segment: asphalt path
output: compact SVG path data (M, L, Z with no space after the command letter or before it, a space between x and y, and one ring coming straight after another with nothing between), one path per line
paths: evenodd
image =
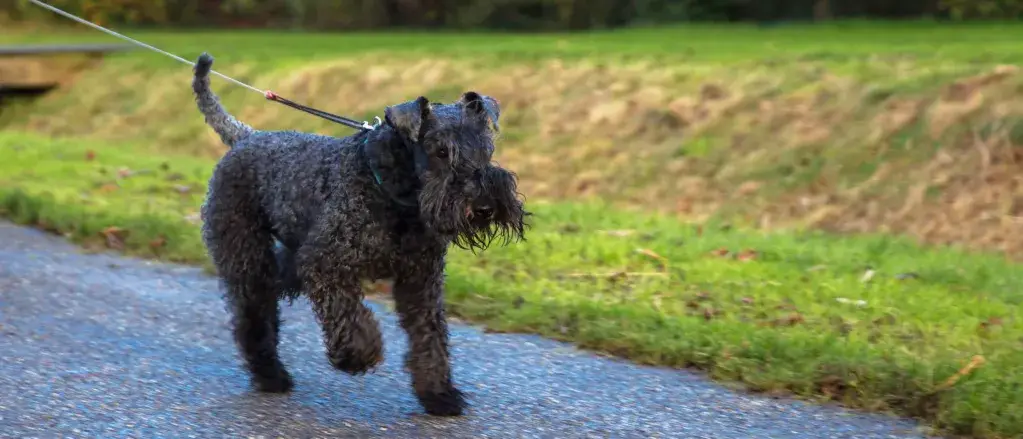
M382 321L387 359L375 374L355 378L331 369L325 358L318 329L305 301L284 308L281 353L296 381L296 389L288 395L268 395L251 392L227 328L228 318L214 279L193 268L124 258L111 254L87 255L58 237L0 222L0 437L5 438L310 438L314 437L475 438L571 438L594 437L637 438L925 438L914 421L735 392L691 372L639 366L583 352L565 344L525 335L488 334L472 326L453 324L451 332L455 380L468 395L471 406L465 417L437 418L422 414L400 363L407 343L394 315L383 306L372 304Z

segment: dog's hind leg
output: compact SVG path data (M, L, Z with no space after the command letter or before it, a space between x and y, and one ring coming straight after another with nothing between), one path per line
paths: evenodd
M259 210L254 193L246 193L244 184L221 184L211 181L209 198L203 208L203 238L226 289L226 299L232 313L234 338L251 376L254 387L261 391L279 393L292 389L292 379L279 359L277 348L280 324L278 297L277 262L272 248L273 242L263 214Z

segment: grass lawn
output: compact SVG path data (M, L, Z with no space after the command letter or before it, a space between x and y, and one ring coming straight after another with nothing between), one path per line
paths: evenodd
M121 33L188 58L206 50L247 60L272 53L275 59L308 59L377 52L394 53L428 52L432 54L482 56L492 59L551 57L636 56L658 55L676 59L731 61L740 58L774 59L807 56L836 59L899 55L936 61L1014 62L1023 52L1016 42L1023 33L1023 29L1011 23L987 24L884 23L848 21L822 25L786 25L764 28L753 25L718 25L694 24L672 27L642 28L584 33L473 33L470 38L461 32L389 32L313 33L266 31L198 31L189 33L118 28ZM72 29L43 29L0 34L0 44L25 44L77 42L114 42L123 41L74 23Z
M424 95L435 101L450 101L471 88L498 98L502 104L502 163L521 172L524 192L533 198L570 199L594 198L697 219L720 218L761 227L806 226L849 232L893 232L936 243L949 242L1023 256L1023 243L1002 238L1023 234L1023 221L988 221L1019 216L1012 199L1023 137L1023 76L1012 65L1023 58L1019 26L843 23L821 27L689 26L580 34L474 34L471 38L455 33L309 34L264 32L203 32L123 31L191 60L204 50L216 56L216 70L307 105L359 119L372 120L385 106ZM187 66L157 54L141 51L114 55L74 78L74 87L0 113L0 125L9 130L131 143L142 153L218 157L223 146L191 111ZM256 93L215 78L212 85L232 112L256 127L340 134L350 131L281 105L268 104ZM0 42L112 41L112 37L93 32L5 33Z
M944 431L984 438L1023 437L1023 269L1000 255L921 245L915 242L951 243L1023 256L1016 178L1023 170L1023 76L1005 65L1023 61L1023 26L844 23L818 27L691 26L579 34L333 34L124 31L189 59L207 50L217 58L215 69L311 106L368 120L385 106L421 95L445 102L472 88L502 100L500 162L518 172L535 217L527 242L474 255L455 250L450 259L447 296L450 312L497 330L538 333L646 363L697 368L763 392L782 392L918 417ZM0 215L69 236L88 248L111 248L138 256L205 265L196 217L210 170L222 147L193 108L188 67L153 53L115 55L77 77L74 86L32 102L14 102L0 117ZM302 130L341 135L351 131L278 105L265 103L255 93L213 80L228 109L257 128ZM63 32L0 34L0 43L110 41L110 36ZM869 234L840 235L795 231L816 228Z
M456 250L451 254L447 290L450 312L499 330L534 332L652 364L700 367L720 379L742 381L754 389L771 392L788 391L811 398L837 399L850 405L923 417L943 428L984 437L1010 437L1023 433L1023 324L1019 291L1023 270L999 257L923 248L896 237L843 238L812 233L761 233L714 225L686 226L671 218L609 210L603 205L539 203L528 243L492 249L479 256ZM0 134L0 211L8 217L66 235L88 247L116 248L135 255L196 263L206 261L196 225L190 222L200 202L212 161L131 154L131 145L52 139L29 134ZM953 384L944 383L978 355L986 361Z

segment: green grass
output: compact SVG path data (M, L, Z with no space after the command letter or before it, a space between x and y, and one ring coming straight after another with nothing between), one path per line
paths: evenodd
M754 25L717 25L695 24L671 27L642 28L584 33L545 33L523 34L498 32L474 33L469 39L461 32L385 32L311 33L268 31L202 31L186 32L120 28L121 33L189 58L206 49L227 59L272 57L274 62L303 60L370 53L409 53L426 51L444 56L457 55L517 60L550 57L588 58L647 57L651 55L696 61L733 61L737 59L783 60L854 61L868 57L874 58L928 60L938 63L967 61L981 63L1014 62L1023 54L1023 48L1016 43L1023 34L1023 29L1013 24L963 24L953 25L922 22L912 23L839 22L825 25L795 25L761 28ZM117 42L121 40L78 25L68 29L39 31L34 33L16 32L0 35L0 44L83 42Z
M839 237L807 232L762 233L714 225L692 226L659 216L614 211L600 204L533 203L534 225L526 243L492 249L479 256L454 250L450 258L447 294L449 311L497 330L538 333L646 363L706 369L716 379L741 381L754 390L791 392L810 398L835 399L854 406L921 417L947 431L984 437L1015 437L1023 434L1023 296L1019 292L1023 270L999 257L922 247L896 237ZM58 232L91 247L103 243L102 231L112 226L127 230L124 252L196 264L206 261L196 226L185 218L197 210L213 161L136 154L137 145L49 138L30 134L2 133L0 143L0 212L14 220ZM977 354L987 361L946 390L938 387ZM862 279L868 267L875 273L870 280Z

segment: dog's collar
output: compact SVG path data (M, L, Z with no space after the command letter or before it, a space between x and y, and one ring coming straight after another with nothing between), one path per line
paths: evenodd
M418 205L418 201L414 198L402 198L389 191L384 187L381 175L374 161L367 157L367 162L378 188L383 192L387 194L391 200L397 204L407 207L414 207ZM370 137L367 135L363 143L364 150L367 145Z

